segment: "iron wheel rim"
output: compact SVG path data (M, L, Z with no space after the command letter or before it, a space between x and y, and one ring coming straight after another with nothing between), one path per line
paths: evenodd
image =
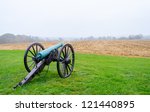
M61 49L58 55L57 67L58 73L61 78L66 78L70 76L73 71L74 67L75 55L74 50L71 44L65 44Z
M36 56L39 51L44 50L44 47L39 43L34 43L30 45L26 50L24 56L24 64L25 68L28 72L32 72L31 71L37 64L34 59L35 59Z

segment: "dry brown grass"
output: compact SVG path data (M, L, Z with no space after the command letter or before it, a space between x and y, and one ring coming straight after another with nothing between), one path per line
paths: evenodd
M81 52L87 53L102 54L109 55L107 54L111 55L115 55L132 56L139 56L150 57L150 41L132 40L98 40L94 41L86 41L72 42L72 44L76 50L76 51Z
M76 52L87 53L98 54L111 55L115 55L132 56L149 57L150 57L150 41L138 40L95 40L91 41L77 41L65 42L67 43L71 43L73 46ZM24 43L20 44L0 44L0 49L3 50L7 49L8 50L25 49L32 43ZM59 42L48 42L46 43L41 43L43 44L45 48L55 44Z
M16 43L14 44L0 44L0 50L24 50L31 44L33 43ZM58 42L46 42L48 43L42 42L44 43L40 43L46 48L53 45L57 43Z

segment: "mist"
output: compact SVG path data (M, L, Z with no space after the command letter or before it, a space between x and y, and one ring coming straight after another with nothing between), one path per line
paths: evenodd
M92 36L98 37L101 36L116 36L116 37L132 35L137 34L149 35L150 24L149 20L150 20L150 0L12 0L1 0L0 9L0 15L1 13L0 22L0 34L8 33L26 35L32 35L39 36L45 38L78 38Z

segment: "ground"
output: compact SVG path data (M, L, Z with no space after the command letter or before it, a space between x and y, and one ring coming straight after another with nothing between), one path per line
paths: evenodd
M52 63L50 66L50 69L47 74L47 66L43 71L27 84L14 90L11 88L20 81L27 75L27 71L25 69L23 64L23 60L24 52L29 43L19 44L4 44L0 45L0 52L0 94L68 94L110 94L116 95L120 94L124 95L125 94L150 94L150 63L149 52L150 48L149 41L91 41L77 42L70 42L74 47L76 52L75 56L75 67L74 71L70 77L65 79L60 78L57 72L56 63ZM51 43L43 43L45 47L55 44L56 42ZM112 49L111 53L107 52ZM115 52L116 48L118 52ZM124 53L120 52L124 51Z

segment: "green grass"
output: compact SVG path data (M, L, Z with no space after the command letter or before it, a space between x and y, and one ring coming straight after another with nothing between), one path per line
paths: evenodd
M17 51L1 50L0 53L0 94L60 94L85 94L83 95L92 94L109 94L114 95L122 94L120 95L129 94L150 94L150 58L136 58L116 56L105 56L101 55L83 54L76 53L75 67L74 71L70 77L65 79L60 78L57 72L56 63L51 63L49 72L46 74L47 67L38 75L31 81L27 84L14 90L11 88L14 86L26 76L27 74L23 64L23 59L24 51Z

